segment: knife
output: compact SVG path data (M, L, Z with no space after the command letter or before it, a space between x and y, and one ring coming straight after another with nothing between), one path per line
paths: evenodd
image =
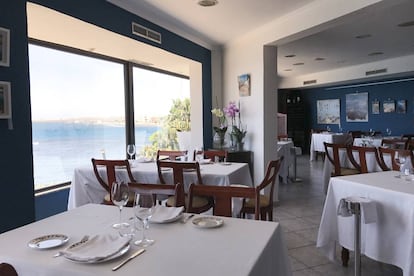
M116 266L112 268L112 271L115 271L120 268L128 262L134 258L138 256L144 252L145 252L145 249L141 249L139 250L126 259Z

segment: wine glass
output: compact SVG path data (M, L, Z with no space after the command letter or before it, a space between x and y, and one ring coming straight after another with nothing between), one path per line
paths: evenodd
M133 156L136 152L136 148L134 144L131 144L127 145L127 153L129 156L131 160Z
M405 155L400 153L397 151L396 150L394 157L395 162L399 165L400 171L400 173L398 177L402 177L403 173L402 171L403 167L403 165L404 165L406 161L406 157Z
M390 136L391 134L391 130L392 129L388 128L386 130L387 135Z
M135 195L134 208L133 206L134 214L138 220L142 222L142 238L134 242L136 245L140 246L145 247L149 246L154 243L154 239L149 239L146 237L145 230L149 228L149 219L151 218L155 208L154 203L154 198L152 194L142 192L144 193L138 193Z
M203 148L201 147L197 148L196 149L196 157L195 155L196 160L194 161L200 162L204 159L204 155Z
M116 181L112 183L111 195L111 199L114 205L118 206L119 208L119 223L112 224L114 228L119 229L130 225L126 222L122 223L122 211L123 207L127 204L129 197L129 192L128 183L123 181Z

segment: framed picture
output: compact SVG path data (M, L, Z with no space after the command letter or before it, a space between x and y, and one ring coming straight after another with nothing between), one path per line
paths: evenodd
M338 99L330 99L326 100L318 100L317 103L317 123L320 124L340 124L340 100Z
M368 94L369 93L365 92L363 93L346 94L346 121L349 122L368 122Z
M0 82L0 119L6 119L11 118L12 113L11 110L11 100L10 87L10 83L8 82Z
M399 113L406 113L406 100L398 100L397 103L396 108L396 112Z
M372 114L380 114L380 105L379 101L373 101L372 104Z
M10 32L8 29L0 28L0 66L9 66L10 61Z
M395 112L395 101L393 100L387 100L383 102L383 112L386 113L390 113Z
M239 76L238 77L238 82L239 92L239 96L250 96L250 74L244 74Z

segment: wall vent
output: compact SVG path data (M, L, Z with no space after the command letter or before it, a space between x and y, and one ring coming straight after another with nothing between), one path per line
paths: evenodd
M141 37L143 37L154 42L161 44L161 34L148 28L138 24L134 22L132 22L132 33Z
M387 69L385 68L381 69L368 71L365 72L365 75L368 76L377 74L386 73L387 71Z
M317 83L317 80L307 80L309 81L305 81L304 80L303 85L308 85Z

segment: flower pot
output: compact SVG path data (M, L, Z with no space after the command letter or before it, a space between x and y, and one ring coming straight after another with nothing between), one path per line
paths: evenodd
M237 142L236 145L236 151L243 151L244 149L244 142Z

